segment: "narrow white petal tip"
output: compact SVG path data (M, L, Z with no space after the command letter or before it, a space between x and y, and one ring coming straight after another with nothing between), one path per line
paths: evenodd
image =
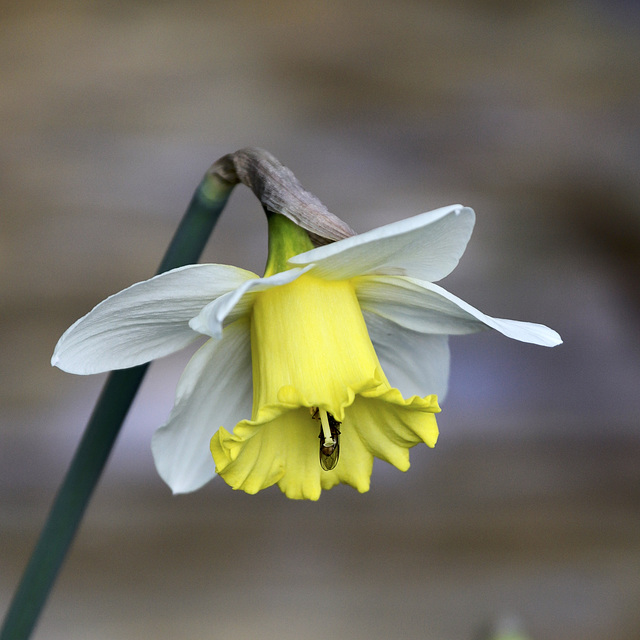
M176 461L175 454L170 451L160 451L154 446L152 440L152 450L157 472L170 489L173 495L179 495L193 492L199 489L211 480L215 475L215 466L207 450L206 455L210 465L198 464L196 470L192 472L183 465Z
M540 337L541 337L541 341L539 343L541 346L554 347L559 345L563 343L561 336L555 331L543 325L540 326L545 330Z
M162 478L170 488L172 495L182 495L194 492L203 487L210 479L203 482L199 482L195 484L191 482L184 482L181 478L173 479Z
M205 453L201 455L192 451L185 454L192 464L186 465L182 463L176 451L181 443L172 438L172 434L164 427L157 430L152 437L151 448L157 472L170 489L174 495L190 493L199 489L214 477L214 464L207 449L203 447Z
M55 349L50 361L52 366L57 368L66 373L78 375L90 375L96 373L102 373L107 370L103 368L96 363L86 361L88 360L77 356L63 344L61 339Z
M212 470L206 477L201 476L196 479L192 479L174 478L169 481L165 480L171 491L174 496L192 493L200 489L207 484L218 475ZM211 467L214 469L214 464L212 459L211 462Z
M171 491L174 496L187 494L199 490L205 483L196 485L198 486L193 486L182 482L179 480L172 483L168 482L167 483Z
M63 341L61 338L56 346L51 358L51 366L56 367L67 373L84 375L87 368L85 363L83 363L81 359L70 357L68 352L64 347Z
M500 332L507 337L524 342L540 346L553 347L563 343L559 334L552 329L542 324L502 319L493 318L488 318L487 325Z

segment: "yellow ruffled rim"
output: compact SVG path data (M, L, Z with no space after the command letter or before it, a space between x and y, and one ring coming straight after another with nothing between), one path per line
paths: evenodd
M409 448L422 442L432 447L437 443L438 431L435 414L440 411L435 394L422 398L416 395L406 401L398 390L379 383L374 377L358 392L348 389L346 402L338 408L334 416L340 423L340 459L334 470L324 471L319 462L319 436L317 424L311 417L314 407L286 402L261 407L254 420L244 420L237 424L232 433L221 427L211 440L211 449L217 472L232 488L254 494L275 484L290 498L318 500L322 491L341 483L350 485L361 493L369 490L374 456L384 460L405 472L409 467Z

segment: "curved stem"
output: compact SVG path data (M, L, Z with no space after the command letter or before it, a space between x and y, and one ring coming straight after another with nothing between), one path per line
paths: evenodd
M262 204L267 213L281 214L306 231L316 245L322 245L354 235L355 233L347 224L327 209L317 197L305 190L292 172L284 166L271 154L263 149L248 147L222 157L210 169L210 173L231 184L242 183L251 189Z
M112 372L107 381L53 504L46 522L7 613L0 635L0 640L25 640L31 634L66 555L125 418L146 372L148 363L134 368ZM208 171L199 185L158 269L159 273L197 261L226 203L234 185Z

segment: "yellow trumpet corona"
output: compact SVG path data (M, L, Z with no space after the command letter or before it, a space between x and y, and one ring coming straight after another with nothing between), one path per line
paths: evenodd
M405 400L397 389L393 389L384 374L371 341L353 285L349 280L327 280L304 274L293 282L261 292L256 296L251 317L251 345L253 384L253 418L239 422L231 433L222 427L211 439L211 448L218 474L234 488L253 493L276 483L288 497L317 499L322 491L344 481L363 493L368 490L374 454L405 471L409 466L408 448L420 442L434 447L438 433L434 415L439 409L435 395ZM312 408L324 410L342 424L340 464L330 471L322 470L319 460L318 423L310 417ZM289 256L275 258L270 254L270 262L284 264ZM277 227L281 232L294 223L283 224L281 219ZM279 248L293 244L278 242Z

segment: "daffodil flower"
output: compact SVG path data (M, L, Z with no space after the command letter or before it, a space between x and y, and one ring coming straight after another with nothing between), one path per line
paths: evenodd
M473 210L454 204L314 249L306 232L278 214L270 214L269 259L264 277L236 267L203 263L179 268L134 285L106 299L67 330L56 347L51 363L66 371L83 375L130 367L173 353L204 336L209 338L192 357L179 381L175 404L166 424L155 432L151 447L158 472L176 494L196 490L218 473L231 487L253 493L275 484L290 498L317 499L322 491L344 482L361 492L368 491L374 456L404 471L409 468L409 449L422 441L433 448L438 436L435 415L446 392L449 367L448 335L493 329L512 339L550 347L562 342L556 332L542 325L490 317L433 283L454 270L470 238L475 218Z

